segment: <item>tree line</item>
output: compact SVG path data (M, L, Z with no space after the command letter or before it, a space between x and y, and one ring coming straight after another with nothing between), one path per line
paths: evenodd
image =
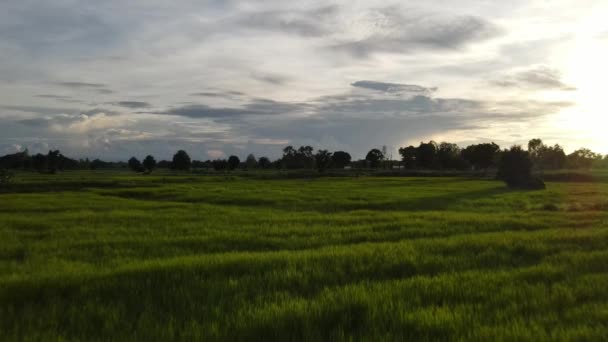
M380 149L376 148L371 149L362 160L352 160L350 153L343 151L330 151L322 149L316 151L310 146L287 146L282 149L282 156L274 161L267 157L256 158L253 154L249 154L244 161L234 155L224 158L203 161L192 160L187 152L183 150L177 151L171 160L157 161L151 154L140 160L134 156L126 162L109 162L98 159L72 159L65 156L58 150L51 150L46 154L30 155L27 150L0 157L0 169L16 169L33 170L50 174L63 170L128 168L136 172L149 173L158 168L164 168L176 170L205 169L213 169L219 171L265 169L315 169L321 172L330 169L399 169L422 170L469 170L486 171L492 168L497 169L506 152L514 148L502 150L495 142L475 144L462 148L453 143L422 142L417 146L399 147L399 160L392 160L384 148ZM602 168L608 167L608 155L604 156L583 147L567 155L560 145L547 146L539 139L533 139L528 142L527 150L520 149L530 160L533 170L579 169Z

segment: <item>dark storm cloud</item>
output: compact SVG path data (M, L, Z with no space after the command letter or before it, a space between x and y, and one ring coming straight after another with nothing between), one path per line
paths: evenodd
M559 71L543 66L517 73L514 75L505 79L491 82L495 85L503 87L529 87L541 89L556 89L569 91L576 90L576 88L568 85L561 81L561 74Z
M151 104L147 102L135 101L120 101L118 102L112 103L112 104L123 107L135 109L140 108L147 108L151 106Z
M437 88L428 88L417 85L390 83L371 81L363 80L352 83L351 86L355 87L369 89L389 93L413 92L414 93L429 93L437 90Z
M457 50L469 44L495 37L501 34L502 30L492 23L482 18L473 16L447 17L441 17L429 18L425 16L417 17L403 17L397 12L384 14L390 28L387 32L381 32L365 39L335 44L331 48L340 51L345 51L356 57L365 57L377 52L402 53L420 50Z

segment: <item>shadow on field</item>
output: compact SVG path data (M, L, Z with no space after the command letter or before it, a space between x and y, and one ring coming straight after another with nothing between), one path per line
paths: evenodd
M18 183L10 184L0 189L0 194L21 193L40 193L51 192L74 191L83 191L92 188L115 189L141 187L158 187L162 184L144 184L132 182L106 181L84 181L80 182L71 181L67 182L58 182L36 183Z
M264 207L294 211L334 212L360 210L389 211L416 211L445 210L459 203L481 199L487 199L516 191L507 188L501 185L495 187L471 191L454 191L445 194L410 198L391 198L384 201L375 197L367 199L365 193L352 197L324 197L313 194L307 194L295 193L282 196L261 196L257 194L247 192L235 194L239 196L224 197L220 194L211 193L193 194L183 193L173 189L162 189L165 191L156 191L152 189L127 189L102 193L102 195L131 199L151 201L163 201L187 203L201 203L214 205L248 207Z

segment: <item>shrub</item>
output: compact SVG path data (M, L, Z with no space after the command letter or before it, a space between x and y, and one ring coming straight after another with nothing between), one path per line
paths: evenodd
M497 176L501 179L504 180L508 187L513 188L520 188L537 190L538 189L545 189L545 184L540 178L532 176L532 163L529 152L524 150L519 146L514 146L508 150L503 152Z

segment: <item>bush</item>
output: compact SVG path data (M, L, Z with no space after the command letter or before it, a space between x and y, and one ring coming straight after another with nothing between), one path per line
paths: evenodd
M497 176L501 179L504 180L508 187L513 188L519 188L535 190L545 189L546 187L542 179L532 176L532 163L529 152L524 150L519 146L513 146L511 149L503 152Z

